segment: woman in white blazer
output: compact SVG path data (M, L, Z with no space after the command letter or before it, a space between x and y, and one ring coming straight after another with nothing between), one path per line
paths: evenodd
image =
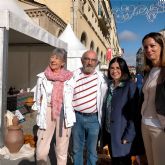
M64 86L65 82L69 80L72 76L71 72L64 69L64 66L66 62L66 52L62 49L57 48L53 50L50 59L49 64L45 70L45 71L37 75L38 78L34 98L35 103L32 108L33 109L38 111L37 116L37 124L39 128L37 134L37 139L36 154L37 164L42 165L46 164L51 142L55 130L55 153L57 161L57 165L66 165L67 161L67 153L69 142L70 134L71 132L70 127L68 129L64 123L64 104L63 100L64 96ZM72 125L70 124L69 126L73 126L73 122Z

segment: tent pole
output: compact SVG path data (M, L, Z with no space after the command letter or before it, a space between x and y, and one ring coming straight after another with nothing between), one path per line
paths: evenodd
M4 115L6 111L7 99L7 89L6 91L7 83L7 66L8 56L8 31L4 28L1 27L0 30L0 147L3 147L4 145L4 138L5 124Z

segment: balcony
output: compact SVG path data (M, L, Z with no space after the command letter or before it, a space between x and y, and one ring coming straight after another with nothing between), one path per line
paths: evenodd
M102 15L98 15L98 20L99 26L104 36L107 37L109 34L109 29L111 28L110 23L110 21Z

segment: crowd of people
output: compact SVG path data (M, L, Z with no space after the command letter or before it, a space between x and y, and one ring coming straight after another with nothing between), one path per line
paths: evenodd
M36 155L37 165L46 165L52 138L55 137L55 142L54 146L57 165L67 165L68 149L70 145L74 165L84 165L84 150L86 150L86 155L85 164L90 165L96 165L98 159L97 148L99 141L101 148L108 144L112 165L132 165L131 155L141 157L141 155L146 155L148 165L164 165L165 159L164 153L165 143L165 53L165 40L160 33L152 32L143 37L142 43L144 54L144 73L140 83L137 76L137 81L133 81L126 62L122 57L115 57L109 63L108 71L106 76L95 68L99 65L98 55L92 50L88 50L81 57L82 67L72 72L65 69L67 54L65 50L56 47L51 54L49 63L45 71L37 75L38 78L34 95L34 104L32 109L37 110L37 120L38 130L37 134Z

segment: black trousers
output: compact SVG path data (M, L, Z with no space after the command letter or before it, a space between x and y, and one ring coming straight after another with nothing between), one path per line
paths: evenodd
M129 156L126 156L122 157L113 157L111 158L112 164L113 165L131 165L132 164L131 159L131 157Z

